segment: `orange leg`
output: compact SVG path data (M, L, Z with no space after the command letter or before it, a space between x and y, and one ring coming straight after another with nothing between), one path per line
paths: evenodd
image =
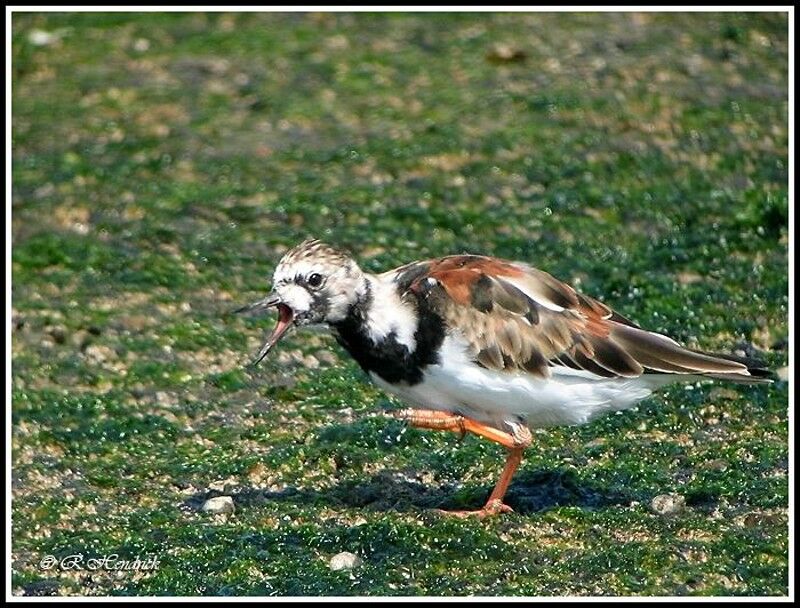
M439 511L446 514L465 517L474 515L481 518L491 515L514 511L502 502L513 476L521 461L524 449L531 444L532 437L528 428L522 424L513 425L511 433L494 428L463 416L442 412L426 410L405 409L394 413L394 417L404 420L416 428L456 431L463 434L470 432L505 446L509 451L503 471L485 506L478 511Z

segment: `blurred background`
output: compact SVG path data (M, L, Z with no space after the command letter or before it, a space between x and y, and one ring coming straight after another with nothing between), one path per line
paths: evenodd
M648 406L581 429L558 429L541 436L509 498L521 517L490 524L438 521L418 527L424 508L480 504L500 464L495 447L409 430L370 415L387 403L328 336L297 333L256 372L242 369L272 321L233 318L228 311L265 293L275 264L285 250L311 235L352 250L367 271L384 270L417 258L469 251L528 261L611 305L641 324L697 348L761 356L775 369L786 366L788 351L788 27L786 14L696 13L335 14L331 13L14 13L12 39L14 592L18 594L110 593L203 594L786 594L787 585L787 383L765 389L708 385L668 392ZM161 570L132 577L40 570L41 555L78 552L162 555ZM653 515L648 501L667 490L686 498L688 513L680 524ZM340 549L365 558L357 575L329 571L326 560ZM236 514L208 515L199 506L217 494L234 497Z

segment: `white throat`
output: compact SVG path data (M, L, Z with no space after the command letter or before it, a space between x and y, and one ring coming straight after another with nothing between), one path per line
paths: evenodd
M393 333L398 343L406 346L412 353L416 348L416 341L414 336L418 325L418 321L412 308L406 303L402 301L393 282L384 280L379 276L367 274L367 280L370 286L371 299L368 307L365 311L365 324L368 335L373 342L378 343Z

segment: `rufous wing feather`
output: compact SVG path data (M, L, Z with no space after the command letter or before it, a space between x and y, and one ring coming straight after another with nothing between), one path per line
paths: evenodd
M635 377L648 373L703 375L747 382L764 381L766 373L752 373L746 362L687 349L668 337L643 329L598 300L582 294L547 273L524 264L480 256L461 255L414 263L393 271L399 288L415 299L422 311L440 316L446 325L461 334L468 344L475 362L490 369L523 372L542 377L550 376L554 367L564 367L591 372L600 378Z

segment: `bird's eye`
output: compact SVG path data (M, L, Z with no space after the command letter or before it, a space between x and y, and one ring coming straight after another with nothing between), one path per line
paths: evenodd
M308 277L307 282L308 285L315 288L320 286L322 282L322 276L318 273L313 273Z

